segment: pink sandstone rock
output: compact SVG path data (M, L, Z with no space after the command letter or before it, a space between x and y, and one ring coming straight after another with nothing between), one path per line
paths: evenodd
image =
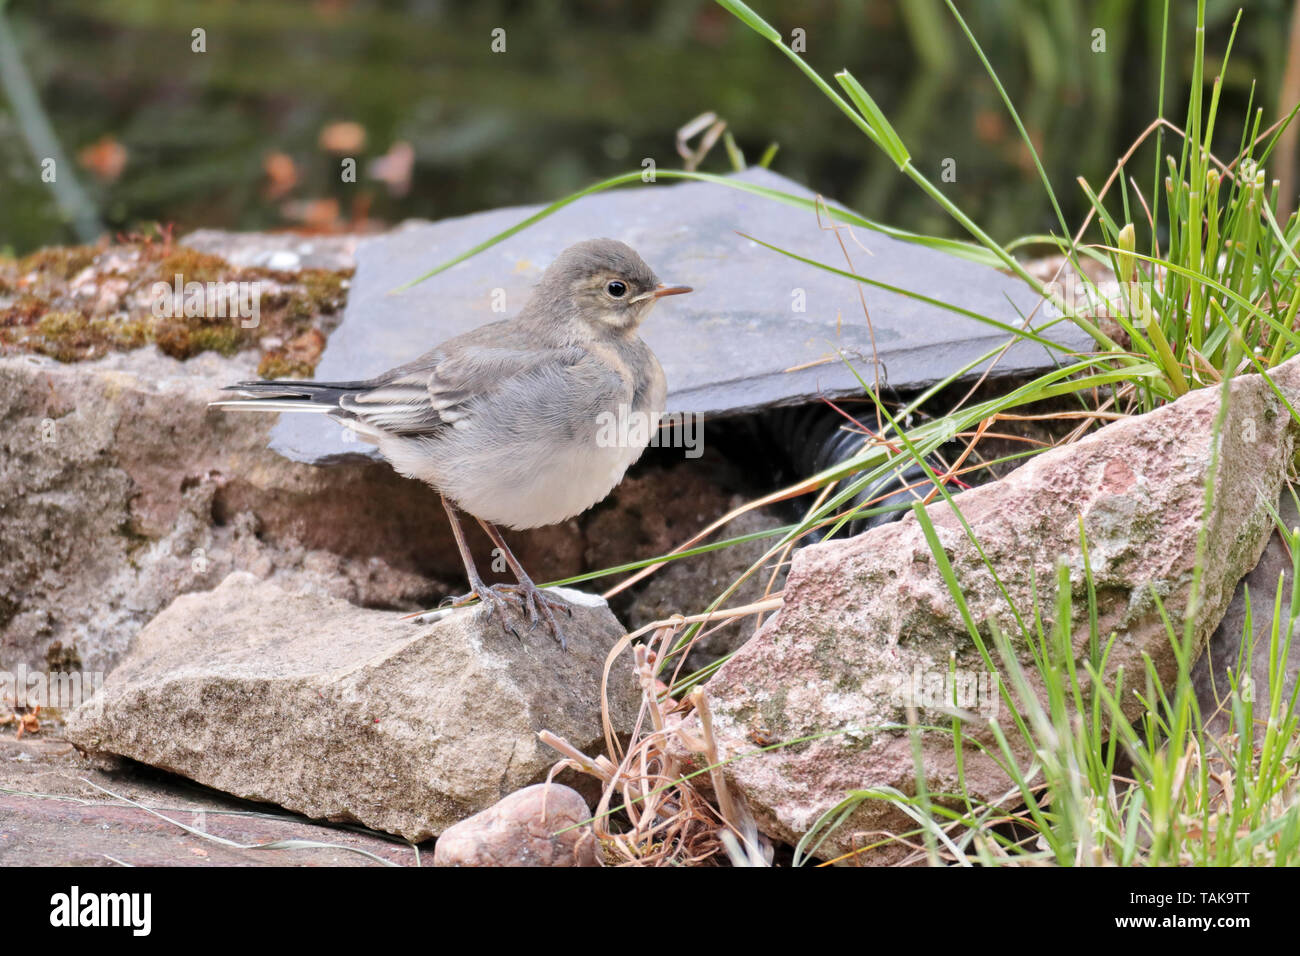
M989 675L933 559L915 514L850 539L814 544L795 553L782 609L706 684L722 759L751 754L726 765L727 779L745 798L765 833L793 842L852 790L884 786L915 793L915 767L906 732L885 726L906 721L904 694L913 684L942 683L951 658L964 679L966 709L996 714L1023 770L1032 761L1005 702L988 693ZM1153 594L1177 623L1187 609L1221 390L1207 387L1150 414L1118 421L1067 447L1042 453L1002 480L965 492L955 500L1012 601L1032 627L1034 582L1045 621L1053 615L1057 562L1065 561L1074 600L1073 653L1078 662L1087 660L1089 637L1080 523L1086 533L1103 637L1118 634L1107 664L1108 680L1122 667L1126 678L1122 704L1130 719L1139 713L1144 653L1168 685L1177 667ZM1218 445L1219 456L1195 634L1198 650L1219 622L1240 578L1256 564L1272 527L1268 512L1292 462L1298 426L1263 377L1236 378ZM992 621L1008 634L1022 663L1031 659L1015 617L950 506L940 499L927 509L989 651L998 660L989 635ZM818 855L828 858L854 849L854 833L909 830L913 823L887 801L869 800L828 839ZM931 792L959 791L951 734L926 733L922 753ZM965 749L965 781L972 798L995 801L1012 786L996 764L969 744ZM1300 401L1299 358L1274 370L1272 381L1293 405ZM790 740L830 732L832 736L755 755L758 740ZM997 752L985 720L976 718L965 729ZM951 724L944 711L922 705L919 723Z

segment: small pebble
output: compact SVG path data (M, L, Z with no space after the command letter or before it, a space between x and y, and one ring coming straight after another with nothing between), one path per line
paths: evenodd
M583 797L570 787L552 783L529 786L511 794L487 809L447 829L437 840L434 857L434 866L525 867L587 867L600 865L596 853L596 840L590 826L582 823L590 817L590 811Z

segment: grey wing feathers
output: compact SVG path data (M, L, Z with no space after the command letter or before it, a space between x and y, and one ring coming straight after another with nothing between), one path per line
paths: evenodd
M359 421L379 432L397 435L432 435L448 423L431 399L430 382L433 373L427 369L424 373L410 372L367 389L346 394L339 399L339 408L349 413Z
M339 407L356 418L360 424L387 434L409 437L432 437L445 428L464 424L474 400L491 394L516 377L529 371L545 358L546 352L475 346L461 349L452 357L436 353L394 370L367 389L348 393L339 398Z
M583 352L577 348L548 350L474 345L460 349L451 357L437 350L377 378L365 381L325 383L287 380L243 382L228 389L240 393L244 400L219 404L283 411L317 411L327 413L364 434L431 438L444 429L464 423L474 400L488 396L546 363L570 364L579 360Z

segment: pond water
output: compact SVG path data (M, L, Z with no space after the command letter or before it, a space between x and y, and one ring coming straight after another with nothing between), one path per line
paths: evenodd
M42 112L56 134L98 221L114 232L173 222L179 233L196 227L337 229L549 200L653 158L660 167L679 167L674 131L705 110L722 117L750 163L778 142L773 168L870 216L911 230L956 235L959 229L887 161L780 53L717 6L702 0L525 2L330 0L113 0L13 0L0 8ZM755 3L751 4L792 40L797 29L808 60L826 76L849 67L886 110L921 168L998 239L1060 228L1016 130L965 38L941 1ZM1086 208L1076 175L1098 184L1156 111L1161 4L1002 0L960 4L1018 107L1074 229ZM19 252L77 237L58 210L16 111L0 92L0 251ZM1247 2L1221 107L1224 148L1235 149L1252 77L1267 121L1275 118L1290 12L1284 0ZM1195 4L1174 3L1165 113L1182 123ZM1208 49L1221 51L1238 4L1211 2ZM717 173L731 168L720 141L699 168ZM1149 191L1153 167L1146 153L1138 182ZM342 181L348 159L356 161L356 182Z

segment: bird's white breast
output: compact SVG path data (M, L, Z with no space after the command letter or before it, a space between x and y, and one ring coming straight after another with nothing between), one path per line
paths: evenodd
M627 469L641 455L643 447L602 447L593 441L550 450L504 486L496 483L463 489L463 498L458 498L464 509L493 523L519 529L555 524L580 514L606 497L621 480Z
M465 511L492 523L520 530L554 524L576 516L606 497L656 434L666 395L663 373L650 350L638 341L625 351L595 344L581 361L547 367L514 378L466 406L465 413L435 436L415 437L388 435L380 439L380 449L399 472L429 483Z
M431 484L465 511L490 522L514 529L526 529L558 523L580 514L607 496L622 478L628 467L639 458L655 429L614 430L618 440L611 442L597 425L565 438L543 429L525 439L515 436L508 442L492 442L473 424L435 441L387 436L379 442L381 451L399 472Z

